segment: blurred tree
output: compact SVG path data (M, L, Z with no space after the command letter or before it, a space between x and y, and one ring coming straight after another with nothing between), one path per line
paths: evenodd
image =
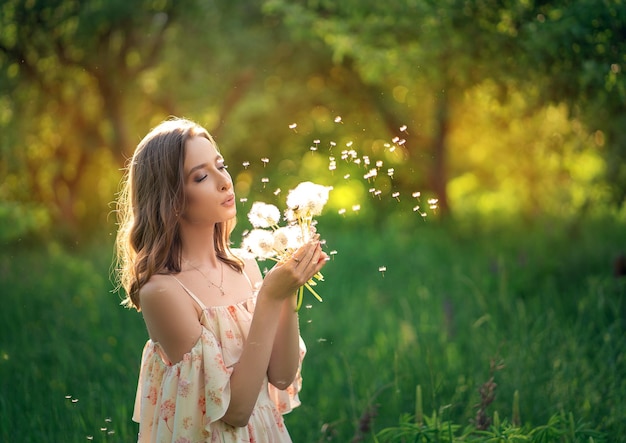
M414 124L413 132L407 137L409 172L421 167L422 174L430 177L429 184L439 198L442 212L449 211L447 187L450 177L449 157L464 147L450 145L451 128L455 126L454 119L471 89L487 80L496 84L495 97L504 102L519 88L528 96L527 112L538 112L548 103L566 103L573 114L577 115L612 147L605 152L611 171L606 179L613 185L615 200L623 203L626 181L624 169L626 153L623 131L626 91L622 68L626 54L624 27L626 9L621 0L585 1L556 0L536 2L530 1L484 0L473 2L462 0L390 0L382 3L373 0L323 1L302 1L270 0L265 4L268 11L282 16L298 39L323 42L332 49L335 63L353 70L364 89L371 91L370 100L391 130L407 120ZM419 153L425 153L430 161L425 163Z
M1 114L0 125L11 141L3 143L2 164L5 180L1 189L4 199L39 202L48 206L55 220L65 222L70 229L74 229L89 216L89 209L102 213L101 208L90 206L88 201L105 202L112 197L112 185L106 181L108 168L117 169L130 144L129 125L134 109L130 106L137 97L136 83L139 75L154 66L158 61L167 30L185 7L185 2L155 1L128 2L123 0L82 2L69 0L43 1L9 0L0 6L0 80Z

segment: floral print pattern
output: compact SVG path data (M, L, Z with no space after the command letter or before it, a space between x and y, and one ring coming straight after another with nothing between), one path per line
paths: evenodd
M188 443L211 442L247 443L292 442L284 424L282 416L301 404L298 397L302 381L299 369L293 385L282 391L269 384L266 378L248 425L240 428L231 426L220 420L226 411L230 400L230 377L233 365L238 361L249 330L256 299L252 297L236 305L205 308L202 318L203 332L193 348L177 364L168 365L162 357L163 353L158 343L148 340L143 351L133 420L140 424L138 443ZM304 342L300 338L300 366L306 352Z

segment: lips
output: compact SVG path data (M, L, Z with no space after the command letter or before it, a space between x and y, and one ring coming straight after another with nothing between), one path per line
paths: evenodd
M230 194L227 199L223 201L222 205L225 206L231 206L235 204L235 196L234 194Z

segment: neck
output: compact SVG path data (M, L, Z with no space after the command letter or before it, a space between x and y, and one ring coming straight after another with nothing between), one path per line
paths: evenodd
M216 254L214 243L214 226L204 228L181 226L180 232L182 247L182 255L183 261L187 261L195 266L202 267L217 267L219 264Z

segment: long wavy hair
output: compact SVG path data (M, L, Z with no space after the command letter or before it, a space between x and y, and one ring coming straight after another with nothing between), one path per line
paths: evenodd
M205 137L218 149L209 132L193 121L179 118L172 118L161 123L146 135L138 145L126 169L117 203L117 219L119 224L116 241L116 277L118 289L123 288L126 293L121 305L140 311L139 291L154 274L175 274L181 272L182 250L179 217L185 210L184 175L183 170L186 140L198 136ZM236 218L215 224L214 243L218 259L237 271L242 272L243 262L230 251L230 235L235 227Z

